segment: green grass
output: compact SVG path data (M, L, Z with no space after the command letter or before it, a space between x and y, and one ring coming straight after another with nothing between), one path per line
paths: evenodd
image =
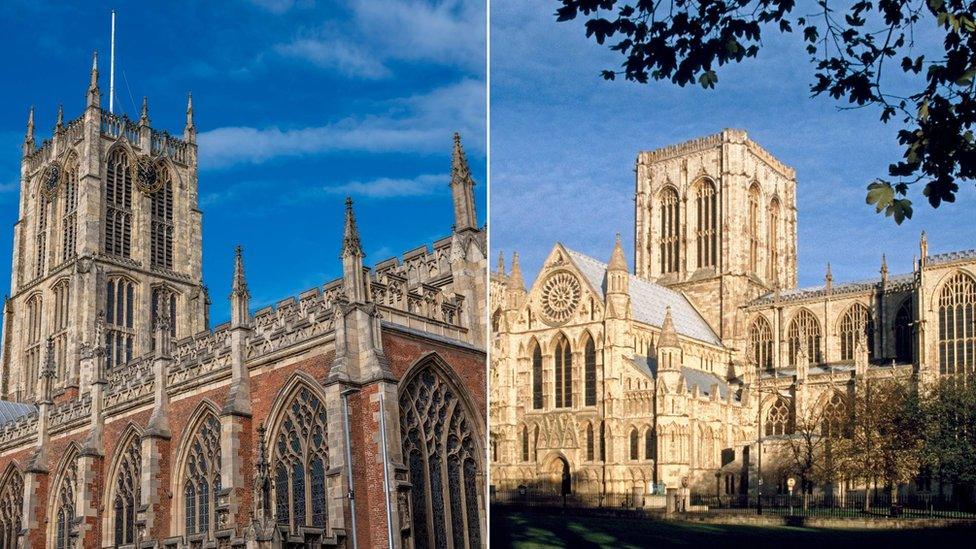
M585 515L557 512L513 512L491 508L491 548L537 549L566 547L584 549L606 547L624 549L651 547L740 547L793 549L797 547L816 547L820 549L835 549L839 547L857 547L861 549L876 547L912 547L922 549L939 544L954 544L968 547L976 531L972 528L956 528L913 530L837 530L787 527L783 526L740 526Z

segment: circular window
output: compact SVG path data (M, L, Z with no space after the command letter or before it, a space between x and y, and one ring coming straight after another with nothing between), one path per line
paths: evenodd
M582 293L581 284L575 276L567 272L558 272L549 276L544 283L542 289L542 310L544 318L551 324L562 324L570 318L578 306Z

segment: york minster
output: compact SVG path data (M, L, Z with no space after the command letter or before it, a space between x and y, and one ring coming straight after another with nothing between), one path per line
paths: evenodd
M726 496L786 493L798 467L791 465L790 446L803 439L849 440L849 418L868 415L857 407L879 386L908 387L909 392L947 380L965 380L976 370L976 250L937 250L938 235L920 235L913 270L901 273L888 272L883 239L876 242L878 275L870 280L836 281L826 264L821 285L797 288L797 180L795 172L738 129L723 132L636 155L634 258L625 257L619 235L605 234L606 254L595 259L555 242L535 281L525 281L517 254L500 258L491 278L490 426L491 490L522 494L628 496L635 505L663 505L667 496L687 506L692 495ZM810 474L799 479L798 492L842 495L869 487L869 482ZM902 493L935 493L950 489L919 466L909 478L892 477L888 484Z

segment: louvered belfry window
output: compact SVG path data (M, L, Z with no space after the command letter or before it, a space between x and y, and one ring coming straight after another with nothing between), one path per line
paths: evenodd
M173 196L172 185L164 169L159 176L165 178L161 188L151 195L151 215L152 219L151 236L151 261L153 267L168 269L173 269L173 236L174 232L173 213Z
M105 252L110 255L129 258L131 247L132 202L132 180L129 155L121 148L115 150L110 156L106 171L105 203L106 207L105 232Z

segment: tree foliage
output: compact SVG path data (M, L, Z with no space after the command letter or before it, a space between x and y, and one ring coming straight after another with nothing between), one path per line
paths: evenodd
M952 485L976 485L976 385L972 381L965 383L953 378L944 378L936 383L926 392L923 404L923 415L925 422L923 431L924 443L922 455L923 463L936 475L939 480Z
M972 181L976 172L976 146L973 129L976 119L976 0L859 0L841 3L828 0L811 0L798 8L796 0L559 0L558 22L584 18L586 35L624 56L620 70L604 70L601 75L610 81L620 76L632 81L667 80L681 87L696 83L707 89L716 87L719 67L758 56L764 32L800 33L814 67L811 95L827 95L846 104L843 108L876 107L883 122L901 121L896 137L903 150L902 158L890 164L887 177L871 182L865 201L900 224L914 213L908 189L918 183L932 208L955 200L959 181Z

